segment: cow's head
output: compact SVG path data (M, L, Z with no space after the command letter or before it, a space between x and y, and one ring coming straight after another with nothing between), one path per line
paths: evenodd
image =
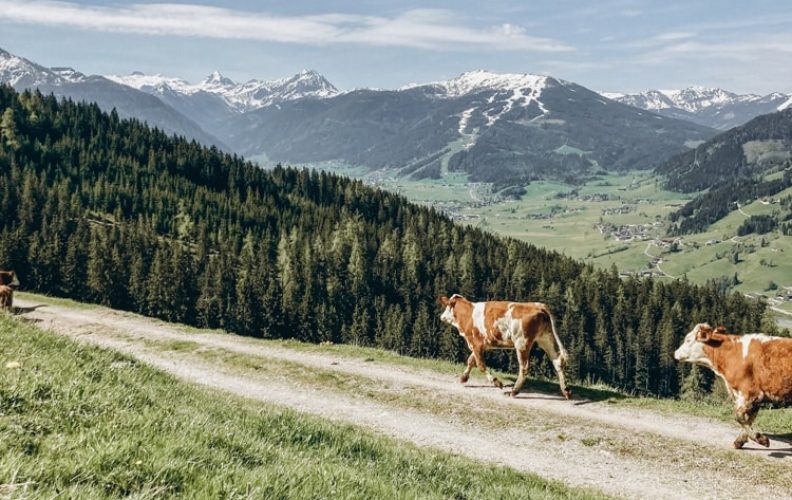
M705 352L704 346L714 346L718 344L718 340L713 337L714 334L720 334L725 333L725 327L720 327L713 329L708 323L699 323L686 336L682 344L674 353L674 358L679 361L703 365L711 368L712 362Z
M441 321L449 324L458 327L458 323L455 312L455 308L460 301L461 300L466 300L461 295L455 294L449 298L445 296L440 296L437 302L446 307L440 317Z
M15 289L19 287L20 283L16 274L15 271L0 271L0 285L5 285Z

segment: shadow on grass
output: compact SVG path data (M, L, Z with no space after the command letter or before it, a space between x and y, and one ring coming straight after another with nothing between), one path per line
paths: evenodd
M600 389L574 385L570 385L569 388L572 393L572 399L578 405L609 400L618 400L625 399L627 396L612 390ZM558 394L560 391L558 382L532 379L526 382L523 390L530 390L542 393L551 394Z

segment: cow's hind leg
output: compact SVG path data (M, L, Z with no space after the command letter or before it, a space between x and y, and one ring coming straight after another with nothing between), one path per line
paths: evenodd
M559 384L561 392L565 399L570 399L571 393L566 383L562 360L556 348L555 340L551 333L545 332L537 338L536 342L542 350L544 350L550 359L559 379Z
M752 427L753 422L758 414L759 408L752 405L740 405L736 411L736 418L738 422L743 428L742 432L738 436L734 443L734 447L738 449L742 448L749 439L765 447L769 447L769 439L764 435L754 430Z
M519 364L519 372L518 377L510 393L511 398L515 396L519 393L523 386L529 369L529 351L523 347L516 350Z
M470 373L473 367L476 363L476 356L472 352L468 358L466 367L463 373L460 377L460 382L465 383L468 381Z

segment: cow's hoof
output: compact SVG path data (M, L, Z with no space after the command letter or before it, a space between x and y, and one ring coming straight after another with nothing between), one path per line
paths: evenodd
M762 435L761 434L757 436L756 441L759 444L767 448L770 444L769 440L766 435Z
M519 391L512 391L514 390L504 393L510 397L514 398L515 397L519 394Z
M562 393L563 397L567 400L571 399L572 394L571 391L572 390L566 389L562 391Z
M469 380L469 376L463 375L459 377L459 382L463 384L467 382Z
M493 383L500 389L504 388L503 387L503 383L500 380L496 379L494 379Z
M736 449L742 449L745 444L748 441L742 438L739 438L734 441L733 446Z

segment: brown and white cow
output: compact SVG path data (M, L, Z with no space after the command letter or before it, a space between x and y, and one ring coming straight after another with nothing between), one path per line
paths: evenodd
M463 383L467 382L474 363L496 387L503 388L503 383L491 374L485 364L483 355L485 351L492 349L515 349L520 367L518 377L509 395L516 396L524 384L529 365L529 353L535 341L547 353L558 375L561 391L565 398L569 399L571 392L567 387L563 370L568 356L556 332L552 315L545 304L534 302L525 303L501 301L471 302L460 295L456 294L450 298L443 296L438 299L439 303L445 307L441 320L457 328L460 335L464 337L471 351L466 368L459 380Z
M763 446L769 446L768 438L751 427L761 405L772 404L779 406L792 406L792 339L768 336L763 334L729 335L723 326L713 329L709 324L697 324L687 335L683 343L674 353L675 360L701 365L711 369L722 378L735 404L736 421L744 428L733 444L738 450L750 439Z
M14 289L18 288L20 284L16 274L14 271L0 271L0 308L11 310L13 303L13 295Z
M4 285L0 285L0 309L4 309L11 310L13 303L13 290L11 287Z
M15 289L19 287L20 283L16 274L15 271L0 271L0 285L5 285Z

